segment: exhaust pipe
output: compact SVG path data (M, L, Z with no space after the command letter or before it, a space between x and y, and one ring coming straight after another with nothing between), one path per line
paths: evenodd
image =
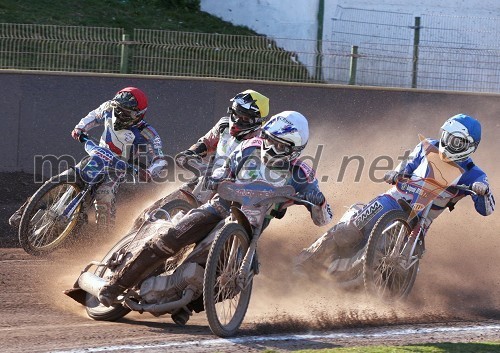
M150 304L144 303L138 303L129 299L125 299L125 304L131 309L140 313L144 312L148 312L156 316L165 314L166 313L170 313L177 309L181 308L189 304L192 300L194 296L195 292L193 289L188 286L184 291L183 295L180 299L176 301L159 304L155 303Z
M100 290L107 282L106 280L91 273L87 272L83 272L78 279L78 284L81 289L90 294L97 297Z

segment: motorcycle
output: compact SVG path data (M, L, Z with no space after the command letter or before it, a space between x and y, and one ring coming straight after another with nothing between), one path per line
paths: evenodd
M86 135L81 134L80 142L84 143L84 148L88 155L83 158L80 163L59 175L52 177L41 186L29 199L24 208L19 225L18 236L20 244L27 253L37 256L42 256L51 253L77 235L83 225L87 223L87 210L94 200L95 192L107 175L121 179L127 172L132 174L135 182L135 177L140 173L138 169L115 156L111 150L100 146Z
M138 231L125 237L115 245L101 261L93 261L86 266L78 278L72 289L65 291L67 295L85 306L88 316L96 320L114 321L124 316L131 311L148 312L155 316L170 314L175 323L182 325L188 320L178 313L190 313L193 308L198 312L205 310L210 329L216 336L227 337L234 335L239 328L246 314L250 299L254 276L259 273L259 264L257 258L257 244L274 204L281 203L286 207L294 203L311 204L296 195L292 186L277 187L261 181L245 184L223 181L218 187L217 191L221 198L231 202L230 214L216 225L209 235L195 245L187 254L181 251L134 288L128 288L124 295L118 297L119 303L107 308L97 300L100 288L110 279L113 274L124 266L129 258L158 232L176 223L183 213L179 213L169 220L166 211L163 218L156 217L157 210L143 223Z
M468 185L459 185L447 187L439 184L433 179L420 177L412 179L410 174L400 178L396 186L401 191L408 195L411 200L407 201L403 199L398 200L399 207L388 210L377 220L369 232L369 236L348 254L344 254L328 263L326 274L328 278L333 278L340 287L346 290L363 290L367 293L388 302L406 298L410 293L414 285L419 268L420 261L425 251L425 237L428 230L427 221L428 215L434 202L439 199L456 197L460 190L470 194L475 194ZM359 203L351 206L339 222L357 221L365 215L369 217L379 211L381 206L376 199L367 205ZM422 204L422 198L430 197L427 204Z
M207 202L213 196L215 192L207 187L208 176L213 167L212 164L206 162L200 157L196 155L177 155L175 158L176 164L181 168L194 173L194 178L183 185L178 189L155 202L141 213L136 219L132 227L131 232L137 231L151 213L159 209L161 211L154 217L164 217L162 211L167 212L171 217L180 212L186 213L191 209L196 208Z

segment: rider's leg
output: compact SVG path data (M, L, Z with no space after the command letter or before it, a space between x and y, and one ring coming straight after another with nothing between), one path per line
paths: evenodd
M110 228L114 226L116 214L116 194L118 190L119 184L119 180L108 179L101 184L96 191L95 199L96 221L97 225L102 229Z
M200 208L192 210L183 217L175 226L170 228L164 233L160 233L153 238L137 253L133 256L121 270L114 274L110 281L99 291L99 299L101 303L107 306L111 305L116 299L126 288L130 288L138 284L149 275L166 260L182 248L186 246L197 242L204 238L215 226L222 219L219 215L200 206Z
M337 224L315 241L312 245L307 248L302 250L298 257L294 267L296 274L301 275L306 275L310 277L317 271L321 271L322 268L327 267L330 262L340 257L341 254L347 250L355 248L363 240L363 233L352 224L343 222Z

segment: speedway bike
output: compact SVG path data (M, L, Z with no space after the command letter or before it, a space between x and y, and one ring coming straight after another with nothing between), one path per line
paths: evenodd
M311 204L296 194L292 186L274 186L268 183L259 181L243 184L238 184L232 181L223 181L218 185L217 192L221 198L231 203L229 215L218 223L210 233L187 253L178 254L170 258L136 287L126 289L125 293L118 297L118 303L110 307L103 306L97 298L100 289L144 244L158 233L176 224L182 212L172 217L165 211L162 217L158 217L158 210L152 212L135 233L129 234L116 244L101 261L93 261L86 266L71 289L64 293L85 306L89 317L98 320L114 321L124 316L131 311L148 312L155 316L170 314L175 322L182 325L188 320L179 319L179 312L191 312L191 308L198 308L197 312L204 310L211 330L216 335L222 337L232 337L239 328L246 314L250 299L254 276L259 273L259 264L257 258L257 245L262 232L266 228L273 205L280 204L286 207L294 203Z
M87 211L95 198L96 190L107 177L122 178L128 173L132 175L133 181L139 175L140 169L133 166L118 158L111 150L100 146L87 135L82 134L79 141L84 143L84 148L87 154L78 164L62 173L47 180L30 198L24 208L19 226L18 236L21 247L30 255L41 256L51 253L65 244L76 238L82 227L88 220Z
M398 200L399 207L386 211L375 223L369 233L369 237L348 256L337 258L330 262L326 271L327 276L334 279L341 288L348 290L363 290L367 293L388 302L406 298L410 293L414 285L418 273L420 262L425 251L425 237L429 227L428 216L434 202L443 199L453 198L461 191L467 194L475 194L468 185L442 186L433 179L406 175L400 177L396 185L399 191L407 195L409 199L402 199ZM373 202L367 205L358 203L350 207L340 221L347 222L371 207L375 207ZM422 199L429 200L426 204L422 203Z

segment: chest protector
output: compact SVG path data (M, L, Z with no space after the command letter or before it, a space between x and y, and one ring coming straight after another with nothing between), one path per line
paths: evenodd
M136 137L133 131L126 129L115 131L112 126L113 126L111 117L105 118L104 130L100 142L100 146L109 148L112 151L119 157L125 160L129 160L131 157L133 144Z
M238 140L229 133L229 128L225 128L221 133L219 141L217 146L214 163L214 169L222 166L229 155L240 145L241 141Z
M248 148L254 148L252 152L238 170L236 175L237 182L242 183L247 183L253 181L263 181L271 184L275 186L283 186L287 184L292 175L288 169L272 169L267 167L261 160L261 149L263 141L259 138L253 138L243 142L244 144L241 149L241 153Z

